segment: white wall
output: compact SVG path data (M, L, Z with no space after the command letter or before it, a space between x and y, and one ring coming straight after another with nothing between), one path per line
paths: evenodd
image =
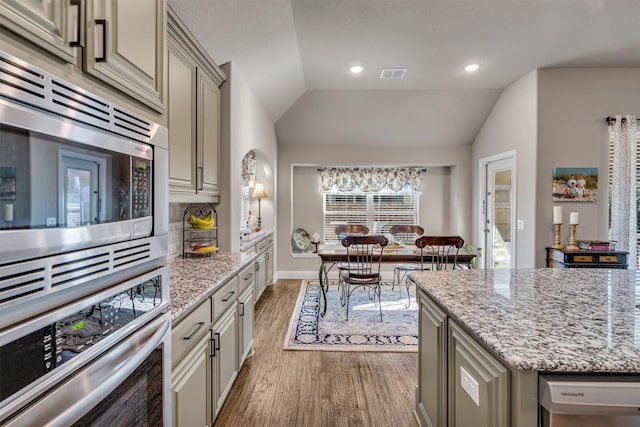
M538 153L536 203L537 230L535 235L536 247L536 266L545 266L545 247L553 243L552 205L563 205L564 221L562 232L562 243L567 245L569 233L568 221L569 211L580 212L580 224L577 230L577 239L608 239L608 201L606 196L608 189L608 132L605 117L618 114L631 114L640 115L640 68L598 69L594 68L539 69L538 98ZM599 197L597 203L551 202L552 168L557 166L598 167Z
M243 156L252 149L256 152L258 161L258 177L264 181L266 191L270 197L261 201L262 226L266 229L273 229L276 223L276 215L274 207L278 199L276 190L277 180L277 143L274 124L237 67L228 62L221 67L229 79L221 86L221 162L220 166L221 188L221 200L217 208L219 221L219 237L221 250L239 252L240 234L241 202L240 192L242 163ZM258 211L257 200L251 200L251 207L254 212Z
M286 276L288 272L317 272L319 265L317 258L292 258L290 241L292 231L299 227L303 228L310 232L321 232L322 216L322 199L320 194L317 167L325 165L357 166L362 165L417 166L434 167L426 173L423 182L428 183L430 188L425 188L421 212L425 215L433 214L433 218L423 218L429 232L440 234L458 234L466 238L471 234L471 183L470 146L440 147L370 147L364 146L280 145L278 160L279 177L278 182L278 218L276 239L279 243L277 250L277 269ZM295 206L292 205L292 195L295 191Z
M534 71L506 88L503 92L477 136L472 147L472 162L474 183L473 194L473 243L477 246L482 246L479 223L475 219L479 218L481 201L479 177L479 160L488 157L515 150L516 162L516 218L525 221L525 230L516 230L516 254L515 265L520 268L534 267L536 217L535 205L536 201L535 192L537 188L536 180L537 112L537 72Z

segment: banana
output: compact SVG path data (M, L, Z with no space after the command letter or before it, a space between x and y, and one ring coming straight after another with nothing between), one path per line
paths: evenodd
M216 250L217 248L217 246L213 245L208 245L210 246L206 246L193 250L196 252L211 252Z
M204 229L213 228L215 222L211 211L208 215L203 218L199 218L193 215L190 215L187 221L191 224L193 228L200 229Z

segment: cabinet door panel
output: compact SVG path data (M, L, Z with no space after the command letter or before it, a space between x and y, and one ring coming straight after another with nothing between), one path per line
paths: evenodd
M20 0L0 0L0 23L23 37L32 41L49 52L70 63L75 63L76 57L76 48L71 46L70 42L77 41L80 22L79 6L72 6L68 0L32 0L28 1Z
M488 352L473 340L459 327L453 322L449 320L448 359L448 368L449 426L508 427L510 423L510 402L509 371ZM475 393L469 391L476 389ZM477 402L473 399L474 394Z
M236 313L237 313L235 303L214 325L212 329L213 337L213 343L216 348L214 362L214 397L213 402L215 406L214 413L216 416L221 408L226 398L237 375L237 351L238 347L236 325L237 327Z
M165 2L161 0L96 0L86 2L87 12L86 52L84 60L84 67L86 72L134 97L159 112L164 112L163 85L164 50L166 46L166 15Z
M209 335L207 334L172 371L172 424L177 427L186 426L190 427L209 426L212 422L209 402L211 398L210 385L211 364L209 354Z
M416 410L420 417L424 419L426 426L435 427L446 427L447 390L446 386L447 376L446 362L447 352L447 316L420 291L418 291L418 302L420 307L419 316L419 352L420 356L419 363L419 373L418 400Z
M253 295L253 287L248 287L238 299L238 315L239 323L238 327L239 337L239 368L241 367L248 355L252 347L253 335L254 308Z
M168 70L169 86L168 101L170 173L169 182L172 192L194 194L196 190L196 161L195 157L196 147L196 115L195 111L196 87L196 63L177 45L170 42L168 53Z
M198 162L199 171L198 184L198 192L207 195L220 195L218 161L219 163L219 124L220 92L218 86L208 74L199 70L198 75L198 94L199 98L198 103L198 145L199 149L198 154L199 157Z

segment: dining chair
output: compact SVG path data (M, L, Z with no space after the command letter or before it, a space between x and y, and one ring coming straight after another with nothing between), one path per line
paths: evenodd
M457 261L459 251L464 244L464 239L459 236L422 236L415 241L416 246L420 249L420 256L422 269L439 270L443 270L459 268Z
M366 235L370 232L367 226L362 224L343 224L338 226L333 230L340 242L345 237L349 235ZM348 268L347 263L337 263L336 266L338 274L338 289L341 293L340 298L343 306L345 303L345 291L342 280L342 272Z
M397 242L415 242L416 239L424 234L424 228L418 225L399 224L401 225L394 225L390 227L389 232ZM422 264L417 262L411 262L409 263L393 264L394 269L393 273L392 290L395 289L396 280L399 285L405 277L408 271L422 270Z
M348 322L349 306L349 300L353 292L359 288L366 288L372 293L372 297L374 304L377 296L380 313L380 320L382 323L381 290L381 277L380 270L383 250L388 243L388 239L380 235L349 235L342 239L341 244L347 248L347 266L349 267L341 272L342 281L346 289L346 319Z

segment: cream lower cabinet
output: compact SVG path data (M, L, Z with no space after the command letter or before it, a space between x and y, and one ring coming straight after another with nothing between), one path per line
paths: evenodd
M238 286L240 295L238 298L238 371L243 366L244 362L251 352L253 343L254 306L254 292L255 272L253 266L249 266L242 271L238 276Z
M435 427L446 427L447 421L447 315L421 293L418 291L419 317L419 379L416 394L416 414L422 426Z
M418 287L417 294L419 306L419 373L416 394L415 414L420 425L424 427L463 427L471 425L481 427L537 427L537 372L519 370L505 364L484 347L431 300L423 290Z
M265 282L267 286L268 285L273 283L274 273L274 254L275 252L274 248L273 237L269 237L267 240L266 259L266 265L265 274L266 278Z
M210 381L212 368L210 354L210 335L206 334L199 340L195 346L172 370L172 426L191 426L196 427L210 426L212 422L211 411L211 392Z
M237 354L238 342L237 329L237 307L234 299L234 304L226 311L214 325L212 329L212 342L213 350L212 354L213 368L213 389L214 419L219 412L230 390L237 375L237 365L238 361Z
M220 150L220 86L227 77L206 53L169 7L168 30L168 89L169 151L169 182L170 200L174 202L219 202L220 190L219 162Z

